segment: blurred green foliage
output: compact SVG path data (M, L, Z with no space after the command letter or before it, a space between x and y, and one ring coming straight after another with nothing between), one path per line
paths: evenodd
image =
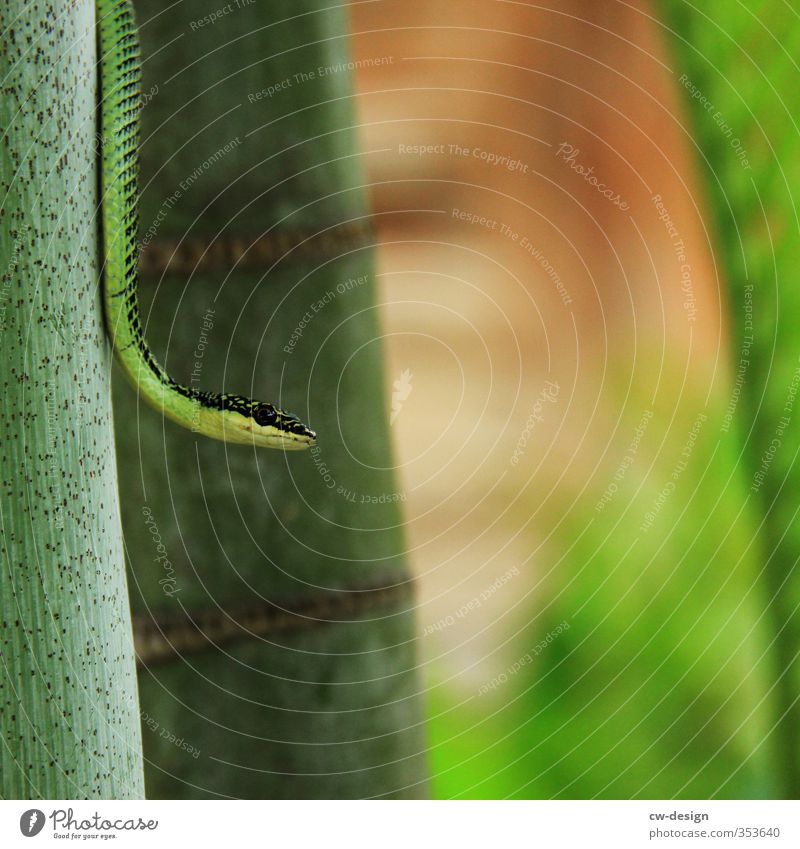
M720 403L704 414L700 398L678 410L672 424L667 409L656 407L636 458L599 514L595 508L641 418L631 403L619 431L620 449L596 478L598 485L575 503L567 492L551 510L554 525L563 517L550 552L556 551L541 596L548 601L496 637L498 644L519 630L495 665L501 673L566 620L570 627L503 684L456 710L443 689L433 690L431 734L433 787L438 796L549 798L769 797L777 793L771 766L774 754L770 738L774 709L770 693L774 672L757 557L753 548L754 526L745 509L742 481L736 472L738 441L734 435L720 440ZM679 466L688 435L703 414L690 460L664 499L659 497ZM660 499L661 505L649 528L641 530Z
M775 765L778 795L795 799L800 793L799 695L800 593L796 567L800 554L800 529L796 520L800 502L800 471L796 462L800 444L796 395L800 381L800 336L796 330L800 311L800 290L795 279L800 247L797 198L800 184L800 137L796 116L797 91L800 80L800 15L795 7L781 0L713 5L696 9L678 0L668 0L664 6L677 77L685 89L691 81L690 120L708 192L721 269L729 291L734 371L743 377L741 400L735 413L742 443L741 465L748 487L747 509L755 519L761 580L767 601L765 615L775 667L774 706L778 759Z

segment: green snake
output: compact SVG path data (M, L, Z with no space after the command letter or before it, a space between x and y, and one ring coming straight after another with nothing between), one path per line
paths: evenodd
M268 403L236 395L212 393L185 386L173 380L155 358L143 336L138 306L138 159L141 67L135 17L131 0L96 0L99 44L101 139L101 181L104 266L103 273L103 297L106 321L115 354L124 371L143 398L163 415L196 432L227 442L283 449L303 449L315 443L315 433L297 418Z

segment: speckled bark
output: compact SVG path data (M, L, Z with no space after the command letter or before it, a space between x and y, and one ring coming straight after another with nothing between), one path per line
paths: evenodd
M0 9L0 397L0 523L0 794L5 798L126 798L143 796L142 758L133 651L121 536L109 389L109 364L98 294L97 189L95 145L95 61L94 10L91 0L33 4L26 0L5 0Z
M125 532L136 582L135 609L141 619L169 620L171 635L192 634L174 622L213 619L204 649L192 638L174 647L180 656L144 670L140 677L149 796L325 797L418 796L424 792L425 769L414 652L413 601L401 530L401 491L393 477L386 413L392 385L383 381L372 259L373 250L352 112L344 9L317 0L233 3L211 24L207 19L220 5L209 1L177 5L165 16L158 0L137 2L145 59L144 90L152 94L144 112L142 237L146 278L140 287L148 338L175 377L205 388L273 400L307 420L319 433L319 451L292 454L219 444L178 428L139 404L124 381L114 386L120 451L130 462L121 470ZM300 611L288 630L270 628L278 618L266 602ZM228 625L247 621L246 631L229 640ZM159 278L159 261L173 269Z

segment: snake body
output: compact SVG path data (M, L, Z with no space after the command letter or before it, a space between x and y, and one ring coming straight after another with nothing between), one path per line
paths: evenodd
M100 89L102 222L104 263L103 278L103 297L106 320L115 354L124 371L144 399L157 410L186 428L226 442L284 449L303 449L314 443L315 433L297 418L268 403L237 395L212 393L185 386L173 380L155 358L143 336L138 306L138 160L140 97L140 57L134 12L131 0L96 0L99 46Z

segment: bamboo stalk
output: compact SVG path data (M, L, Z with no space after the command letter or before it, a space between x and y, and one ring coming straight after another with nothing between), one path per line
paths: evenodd
M412 588L404 554L400 507L405 496L393 478L374 288L373 245L351 103L344 9L317 1L233 4L221 17L215 3L181 4L159 18L160 2L137 3L145 56L145 91L153 92L144 112L142 239L142 296L147 334L174 375L196 386L272 399L306 419L319 432L319 449L293 455L221 445L180 430L140 406L125 384L115 394L121 451L129 460L122 477L124 523L137 591L145 751L151 765L147 780L150 796L330 797L413 796L424 793L425 771L413 647Z
M0 730L0 794L5 798L127 798L143 796L143 772L130 615L124 569L110 398L110 371L98 291L98 250L95 133L95 59L94 8L91 0L65 4L8 0L0 10L0 129L0 350L2 433L0 460L3 494L0 504Z

